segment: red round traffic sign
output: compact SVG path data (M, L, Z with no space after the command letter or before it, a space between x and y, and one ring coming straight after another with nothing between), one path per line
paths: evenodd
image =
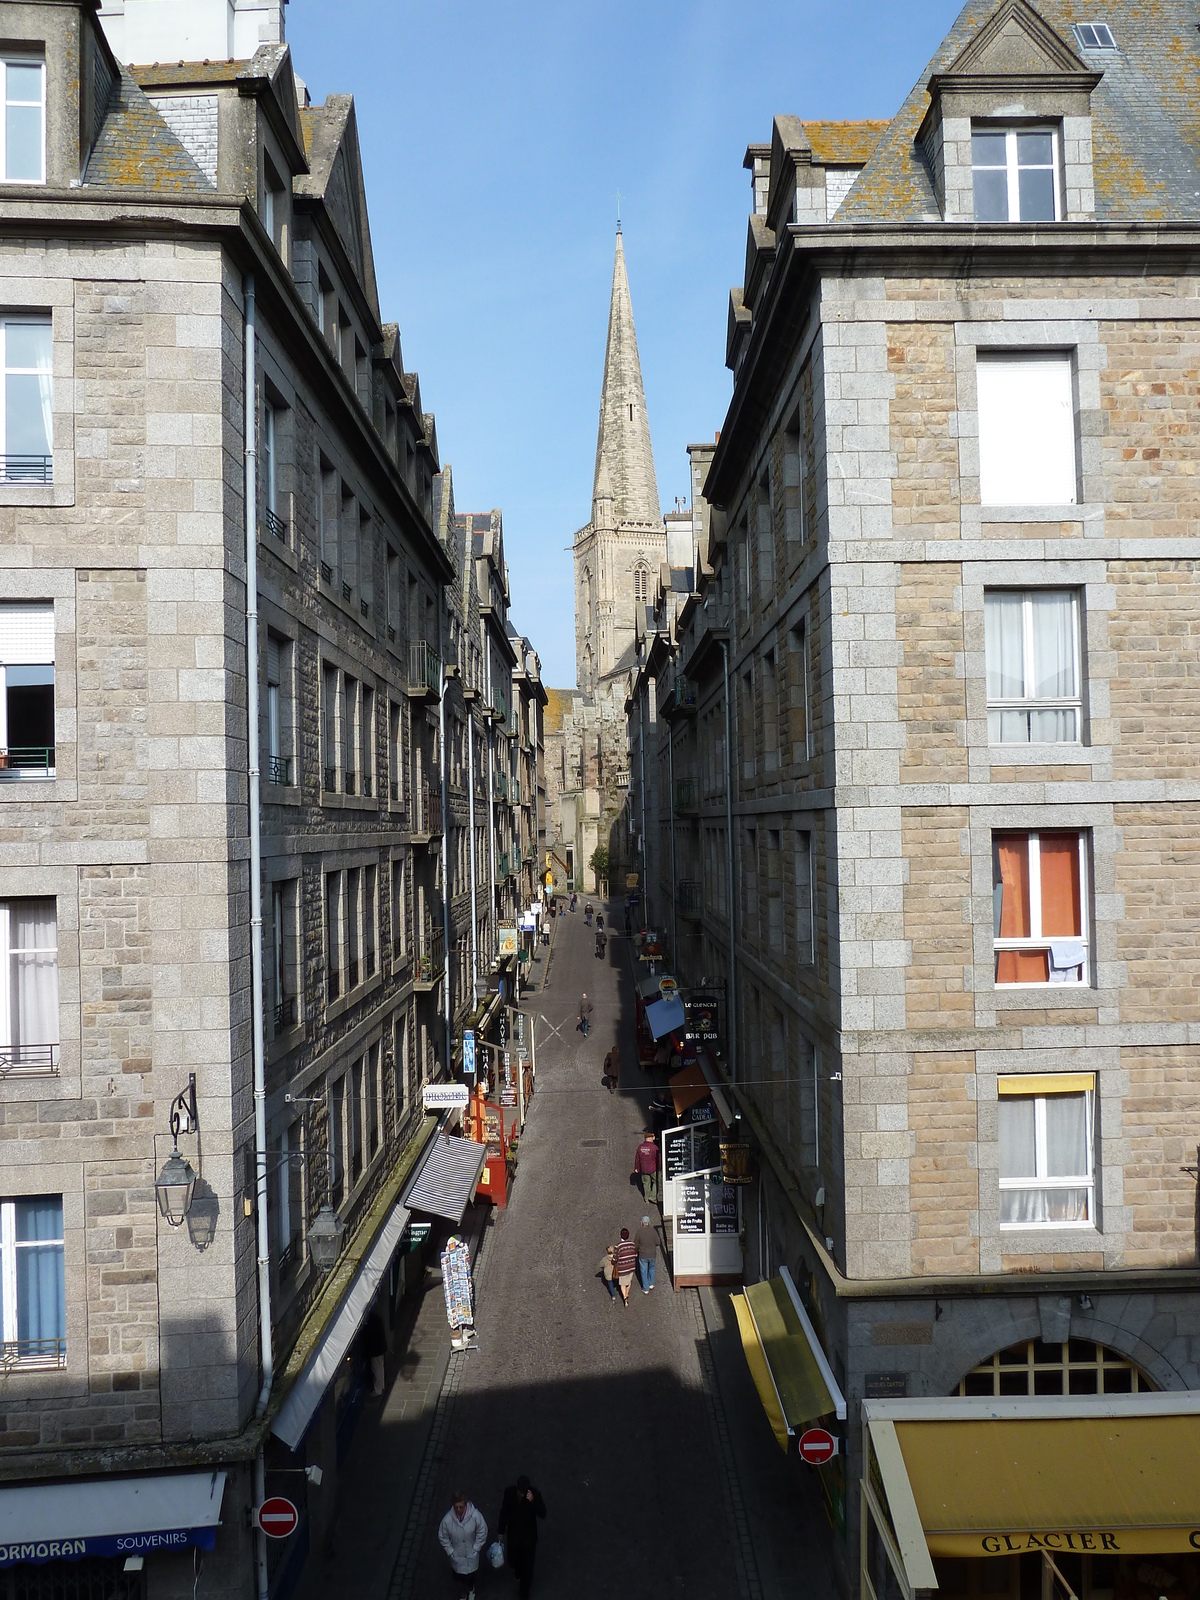
M257 1520L259 1527L270 1538L287 1538L298 1526L298 1514L296 1506L289 1500L280 1496L266 1499L258 1509Z
M813 1428L806 1431L799 1439L799 1452L803 1460L811 1464L821 1465L833 1458L837 1452L837 1439L824 1428Z

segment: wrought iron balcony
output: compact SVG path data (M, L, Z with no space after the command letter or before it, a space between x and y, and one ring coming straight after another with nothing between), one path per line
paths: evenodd
M695 682L682 673L677 673L674 682L674 699L676 707L685 711L695 711L697 703L697 687Z
M7 1371L19 1366L56 1367L60 1368L66 1365L66 1338L50 1338L22 1339L0 1342L0 1370Z
M58 1074L60 1061L60 1046L58 1042L48 1043L0 1043L0 1077L23 1073L38 1074Z
M422 988L432 988L442 975L444 967L444 935L442 930L430 928L426 930L425 947L417 957L414 978L416 986Z
M53 480L51 455L0 455L0 477L4 482L19 483L51 484Z
M680 880L676 886L676 907L679 913L685 916L701 916L703 909L702 885L696 880Z
M274 1009L274 1031L273 1036L277 1037L289 1028L295 1025L297 1017L297 1000L295 996L285 996L276 1005Z
M286 545L288 541L288 522L279 516L274 510L267 508L264 513L264 524L269 534L280 542Z
M54 775L55 769L55 745L27 747L0 747L0 779L10 779L26 777L42 777Z
M410 645L409 691L424 695L437 696L440 691L442 671L442 661L426 640L418 640Z
M328 584L332 584L333 578L333 573L332 568L326 561L321 561L320 566L320 575L322 580Z
M677 814L695 814L699 811L700 789L698 780L694 777L676 778L675 791L675 810Z
M273 785L288 786L292 785L292 758L275 755L270 755L267 759L267 782Z

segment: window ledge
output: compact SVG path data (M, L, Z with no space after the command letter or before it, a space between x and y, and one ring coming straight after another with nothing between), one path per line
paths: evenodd
M1038 1008L1043 1006L1047 998L1061 997L1061 1002L1065 1004L1077 1003L1082 996L1094 996L1094 1003L1099 1003L1099 992L1090 982L1066 984L1032 983L999 984L993 981L992 990L998 1001L1010 997L1015 1000L1025 998Z
M1059 505L1021 506L981 505L976 508L981 524L996 523L1001 524L1083 522L1088 520L1093 508L1083 504L1073 502Z
M264 804L288 806L299 806L302 801L301 789L299 785L281 785L269 783L262 783L260 793Z
M993 764L1004 765L1025 763L1031 766L1048 765L1090 765L1097 759L1094 747L1077 743L1067 743L1059 744L1041 742L1035 743L1001 744L988 743L987 749Z
M1094 1222L1081 1223L1015 1224L997 1223L997 1242L1004 1255L1033 1255L1094 1254L1103 1250L1105 1242L1104 1235Z
M63 503L61 497L63 486L52 484L24 484L4 481L0 481L0 506L28 507L33 506L52 506L59 503ZM56 500L56 488L59 492L60 498Z

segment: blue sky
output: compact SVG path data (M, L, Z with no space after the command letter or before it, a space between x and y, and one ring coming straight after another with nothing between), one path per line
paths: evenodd
M741 162L747 143L767 141L775 112L816 119L893 116L959 10L959 0L909 4L704 0L579 0L553 4L439 0L431 7L370 0L290 0L286 25L296 67L317 102L333 91L354 94L362 143L377 276L384 319L399 321L406 367L420 372L423 404L436 414L441 460L452 465L458 510L502 508L515 623L539 649L546 683L568 687L576 681L570 541L589 515L618 192L659 486L664 509L688 492L686 444L711 437L722 423L732 384L724 363L728 288L742 279L751 187Z

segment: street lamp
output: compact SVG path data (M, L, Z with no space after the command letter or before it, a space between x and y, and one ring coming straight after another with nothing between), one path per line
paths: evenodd
M170 1108L170 1126L174 1147L155 1180L155 1192L161 1214L171 1227L180 1227L190 1210L198 1176L177 1148L180 1131L198 1132L198 1116L195 1074L190 1074L187 1088L175 1097Z
M328 1273L336 1264L346 1224L327 1203L321 1208L308 1231L307 1240L310 1255L315 1266L323 1273Z

